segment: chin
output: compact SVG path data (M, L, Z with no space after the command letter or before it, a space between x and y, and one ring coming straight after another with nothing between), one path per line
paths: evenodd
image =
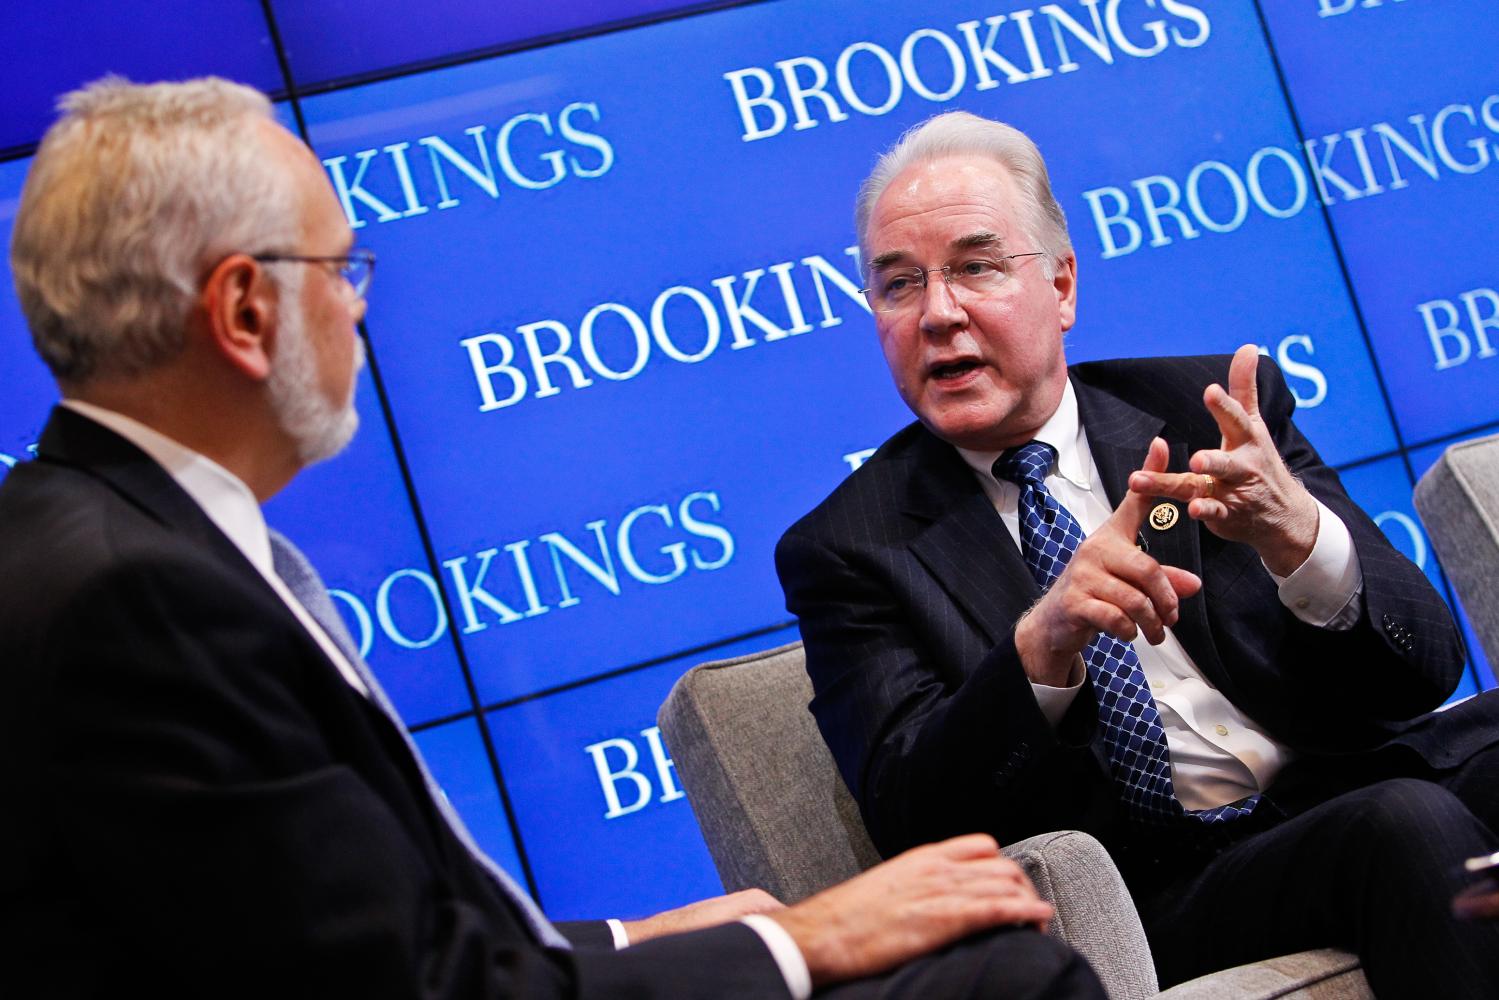
M356 409L350 404L340 412L324 416L321 421L300 431L296 436L299 456L304 466L323 461L340 453L349 443L358 429L359 417Z

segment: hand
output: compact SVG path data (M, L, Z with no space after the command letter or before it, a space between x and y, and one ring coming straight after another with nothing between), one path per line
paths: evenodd
M1166 628L1177 622L1180 599L1196 594L1202 585L1198 576L1176 567L1162 565L1136 546L1140 527L1152 501L1150 495L1130 491L1108 520L1082 543L1064 571L1016 627L1015 642L1026 672L1032 682L1064 686L1077 654L1102 631L1128 643L1142 630L1151 644L1164 642ZM1153 439L1142 470L1133 475L1162 475L1170 453L1163 439Z
M1253 345L1244 345L1234 354L1229 373L1230 392L1215 383L1205 390L1204 401L1223 435L1220 449L1197 451L1190 460L1191 473L1137 472L1130 477L1130 490L1148 496L1166 496L1188 502L1187 513L1220 537L1252 545L1271 572L1284 578L1296 570L1310 554L1317 536L1319 513L1314 499L1283 463L1260 413L1256 381L1259 354Z
M772 916L790 933L806 959L814 987L877 974L976 932L1002 925L1029 924L1044 930L1054 910L1039 898L1019 865L1002 855L994 839L986 835L974 834L916 848Z
M631 944L637 944L655 937L701 929L731 922L749 914L767 914L786 909L784 905L766 892L759 889L749 889L700 901L635 921L622 921Z

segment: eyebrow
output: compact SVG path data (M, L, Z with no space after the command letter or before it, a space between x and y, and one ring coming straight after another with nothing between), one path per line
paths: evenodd
M873 258L869 264L869 271L877 271L910 257L909 251L903 250L892 250L881 254Z
M1004 238L998 234L988 231L978 231L954 240L950 245L953 250L959 250L994 247L1004 247Z
M1005 240L998 234L987 230L971 233L960 237L950 242L950 248L954 251L996 247L1003 247ZM877 271L910 258L911 254L906 250L891 250L874 257L869 264L870 272Z

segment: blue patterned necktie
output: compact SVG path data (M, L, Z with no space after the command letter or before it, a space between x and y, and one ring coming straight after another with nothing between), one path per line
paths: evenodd
M1100 632L1082 653L1098 699L1100 720L1115 781L1129 813L1143 819L1164 823L1186 818L1206 823L1223 823L1248 814L1260 800L1258 794L1239 802L1207 810L1186 810L1176 798L1171 772L1169 750L1160 715L1133 646ZM1019 488L1018 508L1022 557L1043 593L1062 572L1085 537L1079 523L1048 491L1043 481L1056 459L1055 448L1034 440L1003 453L993 466L994 477L1015 483Z
M325 631L366 685L371 700L391 721L404 740L422 775L432 799L454 835L478 864L518 909L540 942L548 947L568 949L572 946L554 927L531 898L514 881L509 875L480 848L432 775L397 712L363 658L332 602L325 585L304 554L286 537L271 528L270 537L274 570L308 613Z

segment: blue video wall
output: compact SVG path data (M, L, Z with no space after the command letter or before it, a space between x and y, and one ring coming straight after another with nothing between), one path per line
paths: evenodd
M381 260L364 329L371 360L357 391L363 429L344 456L308 471L267 507L267 518L307 549L449 794L484 844L559 918L640 914L720 890L653 717L674 679L693 664L795 640L770 559L777 537L910 418L890 384L865 306L851 221L852 194L877 155L906 128L943 109L965 108L1024 128L1046 154L1079 258L1080 301L1070 358L1221 352L1252 341L1280 363L1299 402L1298 422L1396 544L1452 598L1410 502L1411 484L1451 442L1499 430L1499 250L1484 236L1499 210L1499 8L1488 0L947 0L913 6L853 0L696 4L623 0L442 5L403 0L103 3L26 1L11 37L28 39L0 69L0 233L7 238L29 159L59 93L109 71L144 80L216 72L266 89L320 157L357 235ZM0 471L27 456L56 393L30 348L9 281L0 282ZM1471 633L1472 667L1460 694L1495 684Z

